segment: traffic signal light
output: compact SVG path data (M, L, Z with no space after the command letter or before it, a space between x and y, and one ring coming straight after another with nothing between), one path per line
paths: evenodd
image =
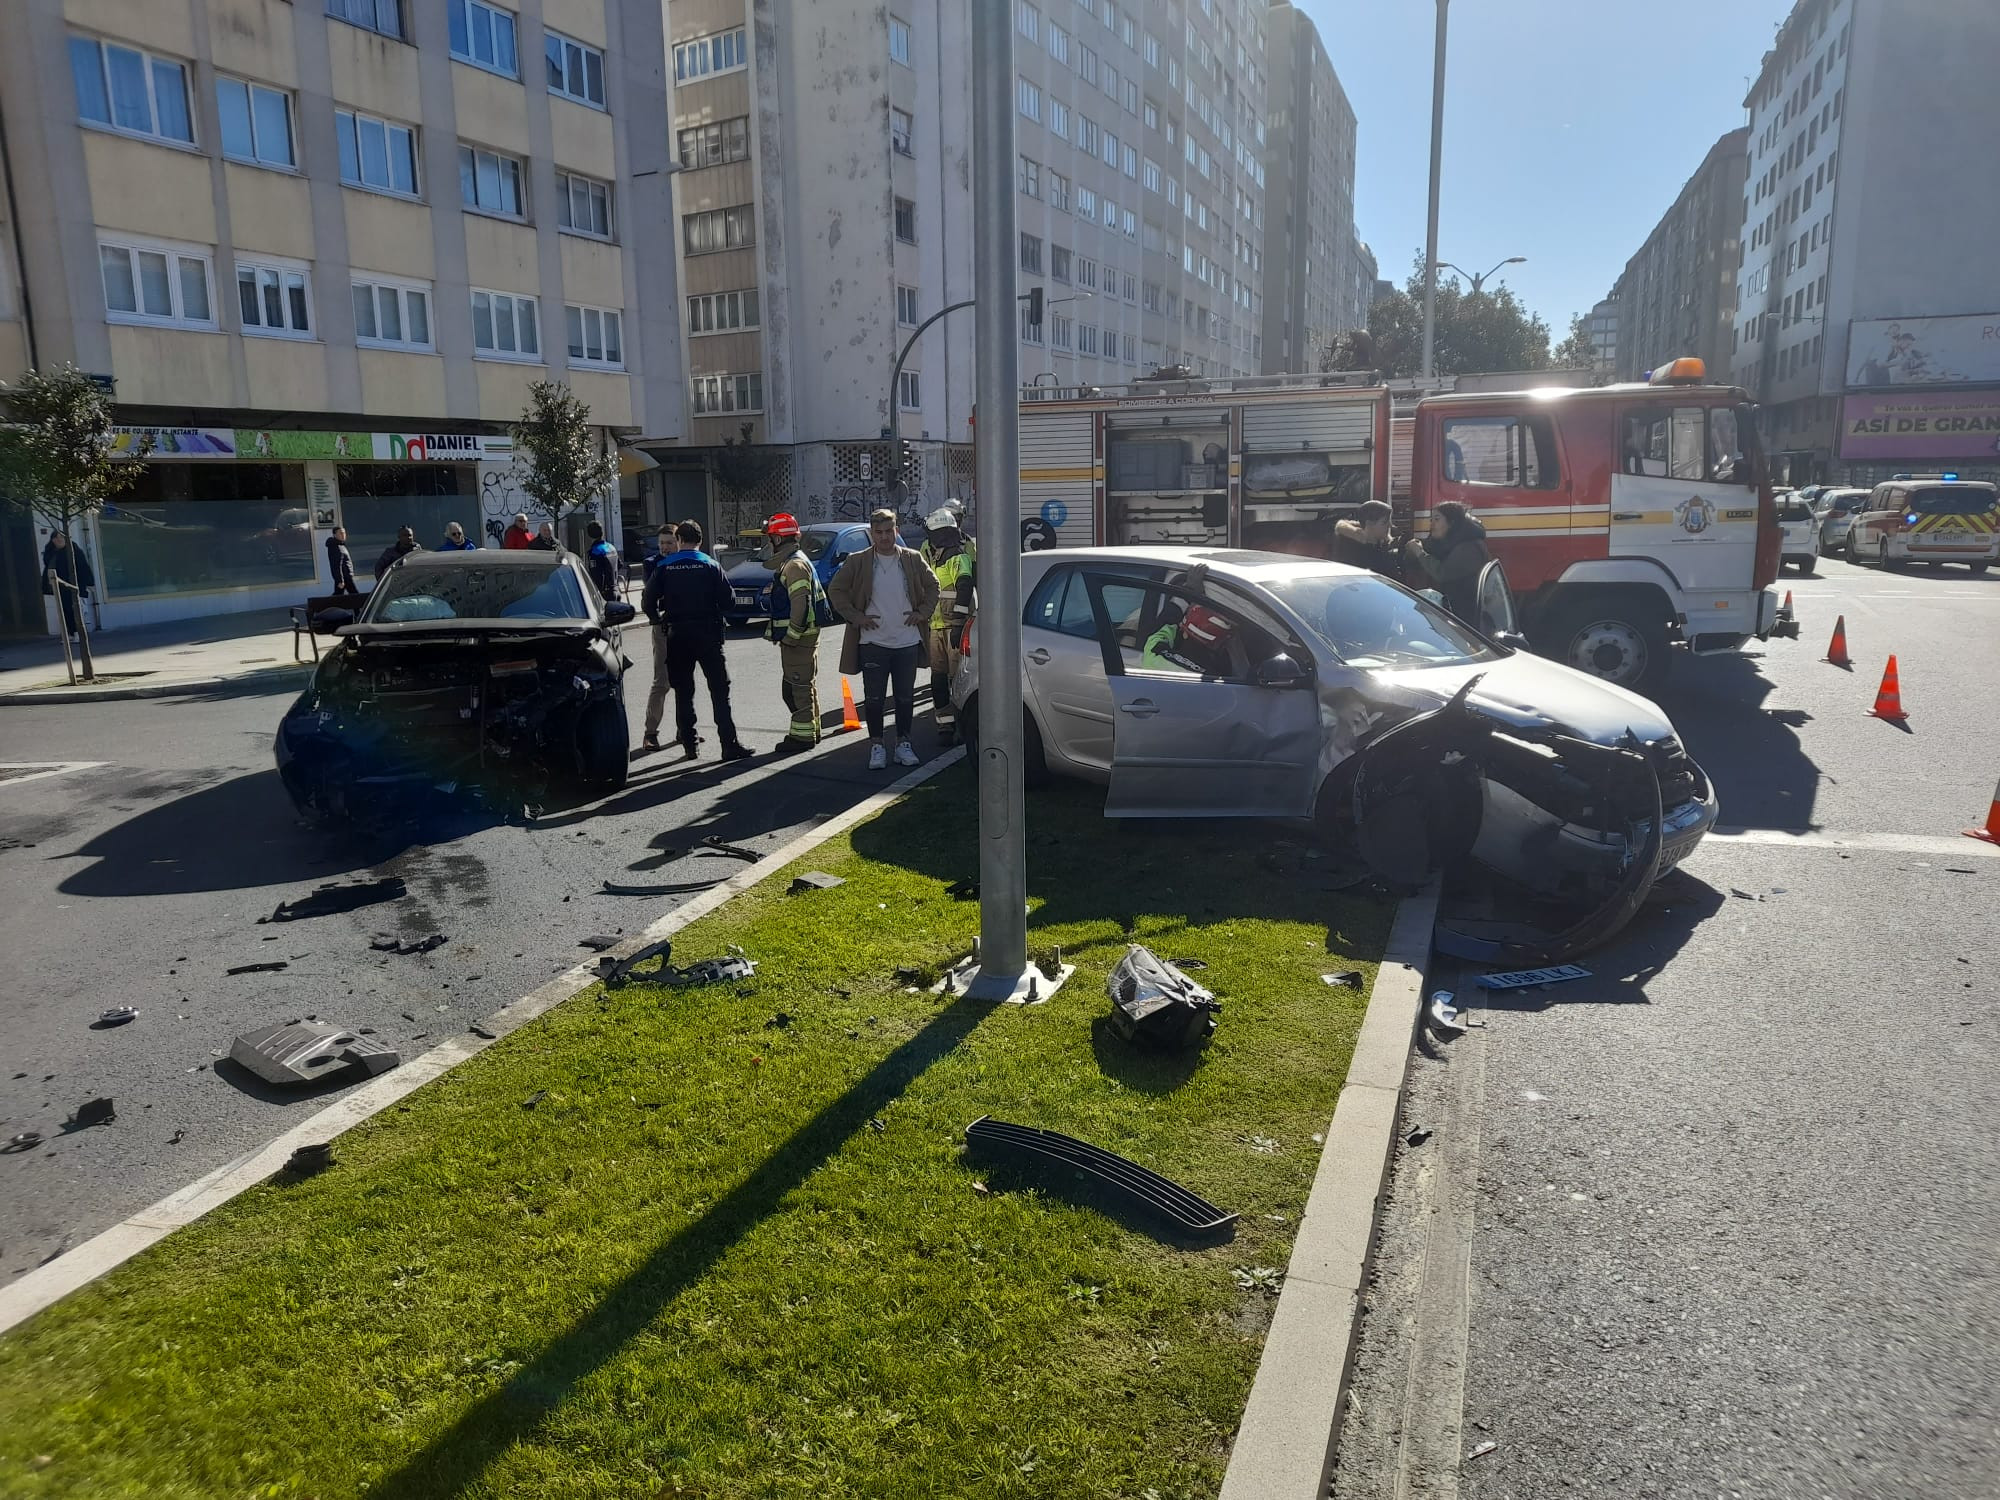
M1028 294L1028 323L1030 327L1038 328L1042 325L1045 293L1042 287L1034 287Z

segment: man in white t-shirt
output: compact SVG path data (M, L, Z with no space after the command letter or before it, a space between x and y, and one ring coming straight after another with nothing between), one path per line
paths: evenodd
M918 761L910 742L914 712L914 684L919 663L924 659L925 629L937 604L937 580L918 552L899 545L895 512L883 508L870 515L871 549L849 556L826 589L829 602L848 624L841 659L842 673L860 672L863 680L865 717L870 735L869 768L882 769L889 759L883 738L885 699L893 692L897 744L893 755L897 765L914 766Z

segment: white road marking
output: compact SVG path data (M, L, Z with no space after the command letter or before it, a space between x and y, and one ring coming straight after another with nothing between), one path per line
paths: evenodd
M1704 848L1711 843L1764 845L1829 850L1853 850L1963 857L1967 859L2000 858L2000 847L1970 838L1908 834L1735 828L1714 828L1703 842Z
M12 787L85 769L97 768L110 763L100 761L0 763L0 788ZM26 772L20 775L6 774L15 771Z

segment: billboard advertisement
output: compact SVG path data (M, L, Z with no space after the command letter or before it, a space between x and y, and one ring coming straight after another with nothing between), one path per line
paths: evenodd
M2000 383L2000 314L1941 317L1859 320L1850 323L1847 381L1848 388L1874 388L1969 383Z
M1907 461L1990 458L2000 453L2000 391L1956 393L1929 391L1894 394L1852 395L1843 398L1841 457L1845 459Z

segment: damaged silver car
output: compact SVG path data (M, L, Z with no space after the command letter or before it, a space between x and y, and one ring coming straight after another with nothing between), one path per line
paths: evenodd
M1240 816L1315 819L1330 838L1353 845L1382 877L1401 885L1467 855L1528 893L1615 914L1692 851L1717 818L1710 786L1658 706L1637 694L1529 653L1514 629L1510 592L1497 562L1481 577L1479 629L1392 581L1335 563L1250 551L1125 546L1029 553L1023 559L1026 775L1062 774L1107 783L1107 816ZM977 632L953 688L963 724L977 724Z
M412 804L465 789L537 797L554 777L573 776L595 792L623 786L629 766L629 727L622 695L625 666L619 628L636 615L632 604L603 600L575 557L563 551L482 551L412 554L389 569L354 619L338 627L339 644L322 659L312 681L280 722L275 748L278 770L293 803L305 814L340 819L401 816Z

